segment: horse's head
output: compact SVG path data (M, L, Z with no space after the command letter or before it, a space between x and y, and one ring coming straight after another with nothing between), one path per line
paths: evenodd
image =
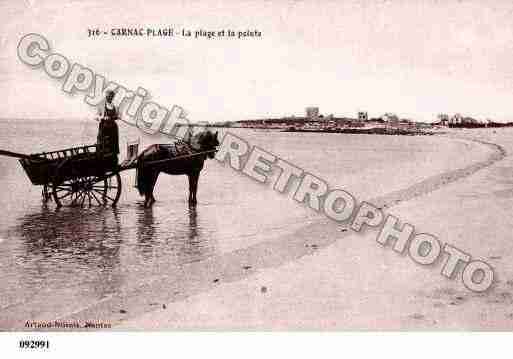
M207 158L214 158L217 148L220 144L218 138L218 133L217 131L214 133L208 130L199 133L193 136L192 140L192 144L195 149L202 152L207 151L212 151L207 154Z

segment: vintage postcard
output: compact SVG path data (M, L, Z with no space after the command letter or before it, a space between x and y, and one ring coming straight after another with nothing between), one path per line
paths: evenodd
M513 157L513 50L512 3L504 1L227 1L108 1L0 1L0 219L0 332L220 331L510 331L513 327ZM19 347L47 347L47 342L24 340Z

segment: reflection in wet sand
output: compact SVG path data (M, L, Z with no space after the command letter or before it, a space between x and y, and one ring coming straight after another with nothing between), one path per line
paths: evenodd
M199 261L210 256L213 249L210 245L211 241L206 242L201 240L203 237L201 232L201 228L198 224L198 215L196 207L189 207L188 218L189 216L189 226L186 239L179 242L181 245L179 252L182 256L182 258L187 258L189 262L194 262Z
M201 221L198 221L198 210L194 207L189 207L185 212L181 212L179 216L171 217L159 212L158 216L154 212L156 208L144 208L142 205L137 212L137 226L136 230L137 246L137 251L145 261L165 254L168 261L173 261L177 264L181 264L198 261L209 257L214 254L215 250L213 243L213 239L203 233L201 225Z
M181 264L203 260L216 252L211 237L203 233L197 209L191 208L180 213L170 212L165 208L145 208L141 206L129 206L116 209L106 207L86 209L74 208L63 208L59 210L44 206L39 211L19 218L16 225L8 229L11 239L6 246L0 247L0 254L11 257L15 265L7 266L0 274L0 278L5 285L2 290L0 309L4 319L0 319L0 324L6 324L20 312L30 311L32 318L57 306L65 314L111 296L121 294L144 284L146 280L162 273L172 275Z
M137 223L137 249L143 258L143 259L148 260L153 256L153 247L155 244L155 238L154 238L156 231L155 224L155 220L152 208L145 209L144 207L138 212Z
M47 288L58 289L54 286L66 286L68 276L70 272L77 274L73 279L73 285L78 285L77 280L82 277L84 282L95 283L89 288L97 297L102 298L117 291L122 283L119 275L120 259L119 253L122 242L121 227L119 213L116 209L101 209L90 211L85 215L73 209L63 210L53 210L43 207L42 212L33 214L23 217L14 232L19 234L20 240L24 247L24 251L20 253L18 263L25 273L24 283L30 283Z

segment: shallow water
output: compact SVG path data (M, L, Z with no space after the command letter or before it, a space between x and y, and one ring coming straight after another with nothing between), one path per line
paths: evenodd
M164 274L169 275L186 263L200 261L266 240L275 240L316 220L320 215L291 200L291 195L279 195L269 186L259 184L214 160L207 161L200 179L197 208L191 209L187 204L187 179L183 176L160 176L156 192L157 201L152 209L145 209L134 185L134 170L122 174L123 192L117 208L64 208L57 210L53 202L43 205L40 198L40 187L32 186L16 159L0 157L1 204L4 209L0 223L0 310L25 313L19 320L32 319L51 312L60 317L110 296L122 294ZM424 178L426 174L440 173L467 159L469 144L431 137L419 137L293 133L247 130L231 130L245 139L328 181L331 187L344 188L361 200L402 188ZM0 125L0 148L18 152L31 153L94 143L96 135L95 121L19 120L1 120ZM129 140L141 139L141 149L149 144L167 142L165 138L144 136L137 129L120 125L121 148Z

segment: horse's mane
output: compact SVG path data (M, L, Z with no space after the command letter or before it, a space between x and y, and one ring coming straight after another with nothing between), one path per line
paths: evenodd
M214 134L207 130L196 134L192 136L189 143L193 150L197 151L201 151L207 149L203 146L207 146L212 144L212 140L214 139Z

